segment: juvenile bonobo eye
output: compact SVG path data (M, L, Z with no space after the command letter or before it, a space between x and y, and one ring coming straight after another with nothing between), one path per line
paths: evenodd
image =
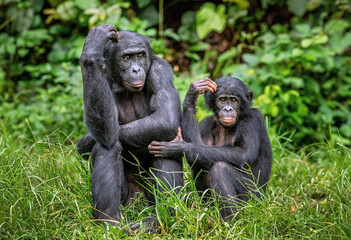
M230 97L230 101L233 103L236 103L237 102L237 98L232 97L231 99Z
M136 56L140 59L144 57L143 53L140 53Z
M131 57L130 55L124 55L123 58L124 60L128 60L132 58Z
M220 97L222 98L219 98L220 103L221 102L225 102L226 99L224 97Z

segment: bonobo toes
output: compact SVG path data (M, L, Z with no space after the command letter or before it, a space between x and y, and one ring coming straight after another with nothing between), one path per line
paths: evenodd
M159 222L155 216L151 216L147 218L130 226L130 229L136 231L136 230L140 230L146 232L155 233L159 233L161 230L161 226Z

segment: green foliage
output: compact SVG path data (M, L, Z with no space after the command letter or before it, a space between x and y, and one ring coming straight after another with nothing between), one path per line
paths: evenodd
M56 0L14 1L6 0L1 3L0 29L0 235L6 239L83 239L124 238L199 239L296 239L305 238L328 239L346 239L351 235L350 216L351 185L350 178L351 153L349 148L339 143L351 144L351 70L350 65L351 33L349 1L313 0L291 0L287 1L269 0L254 1L240 0L226 1L216 6L209 2L202 4L200 10L184 12L178 29L167 29L157 38L156 25L162 26L162 16L158 18L159 7L156 1L144 0L131 1L111 0L102 1L94 0ZM77 155L73 142L87 131L83 121L82 82L79 65L79 60L85 38L90 28L99 24L114 24L121 30L132 30L154 38L151 45L154 51L167 59L190 59L189 73L176 75L174 82L182 101L192 81L210 76L232 75L245 81L256 94L255 104L269 119L269 131L274 153L273 171L264 200L251 199L232 222L224 222L219 218L218 205L213 199L206 201L198 193L189 166L184 163L185 185L178 194L163 196L155 189L156 206L146 206L137 199L136 204L123 208L123 216L137 222L155 211L162 224L161 234L127 233L122 229L98 227L91 219L91 173L90 164ZM211 112L205 107L204 98L199 96L197 117L200 121ZM279 10L286 10L293 14L281 19L273 19ZM170 38L178 49L168 49ZM221 38L211 42L214 30ZM327 139L327 143L303 144ZM172 214L167 213L165 205L175 210ZM276 133L290 131L290 137ZM289 147L292 145L300 146L300 150Z
M225 15L226 7L223 5L219 5L216 7L213 3L207 2L202 5L200 9L196 14L196 30L198 35L200 39L204 39L211 31L216 31L221 33L224 29L226 25L226 13Z
M9 134L14 137L28 138L33 135L37 136L54 133L60 131L82 135L86 130L83 120L82 82L79 64L80 56L89 27L101 24L114 24L120 29L135 31L148 36L156 36L156 30L148 27L147 21L134 17L129 16L126 11L130 6L130 2L120 1L106 1L102 4L98 0L84 1L79 0L65 1L50 1L46 3L41 0L36 1L13 1L1 7L5 14L0 17L1 22L5 22L0 27L5 29L0 34L0 119L9 129Z
M214 78L225 75L242 78L255 92L255 105L266 115L271 117L274 126L284 132L288 131L295 132L294 141L296 145L320 141L324 139L331 134L338 138L346 144L351 144L351 122L350 79L351 75L350 61L351 33L350 16L345 12L350 12L351 8L339 3L322 5L319 1L298 1L288 1L286 6L294 14L300 16L307 14L307 11L318 10L321 16L311 15L305 20L292 16L290 25L275 24L268 28L264 23L260 28L254 25L254 21L259 21L262 16L259 10L255 16L247 16L248 12L243 3L228 6L227 17L224 13L223 19L227 19L227 28L233 31L240 29L238 33L234 35L234 40L239 42L221 54L209 48L200 50L205 53L200 57L201 52L191 51L184 54L194 60L190 67L193 77L210 72ZM206 23L207 30L202 30L201 40L210 33L210 24ZM273 1L267 1L266 4L284 7L284 3ZM204 5L196 14L202 13L202 9L213 8L212 4ZM330 9L337 10L330 18L326 17ZM245 24L255 31L242 31ZM331 125L332 132L328 132Z
M305 13L307 9L307 5L309 1L310 0L288 0L287 2L290 12L291 12L296 15L300 17L302 17Z
M254 105L270 117L275 130L296 132L293 138L296 145L322 140L331 134L349 145L351 136L350 97L350 52L351 46L350 7L346 1L314 0L291 0L287 1L265 0L254 2L244 0L224 1L220 4L204 2L197 11L183 12L179 28L162 30L162 16L158 16L159 5L154 1L146 0L130 1L110 0L104 1L94 0L84 1L80 0L50 1L37 0L35 1L7 1L0 7L3 13L0 17L0 104L0 119L7 125L12 136L28 138L32 134L26 126L30 124L35 135L47 134L56 130L73 131L81 135L85 128L82 120L81 79L79 71L79 60L86 35L91 27L102 24L113 24L120 30L128 30L135 31L153 38L152 47L155 53L169 61L179 60L174 67L176 72L179 68L178 63L183 64L182 69L188 67L190 74L183 80L176 79L175 84L183 97L191 81L210 76L215 78L224 75L229 75L241 78L253 89L256 96ZM273 8L292 13L283 19L274 19ZM200 120L209 113L200 97L198 116ZM166 46L176 47L169 50ZM169 7L176 2L171 1Z
M244 64L230 65L229 70L223 69L223 73L241 77L253 88L257 96L256 101L256 106L263 111L265 115L272 116L272 123L282 125L284 130L298 129L294 138L298 141L310 142L323 140L328 132L329 126L332 126L333 133L342 138L346 143L350 144L349 140L351 136L351 100L351 71L348 67L350 57L342 53L351 45L351 41L347 41L351 32L350 25L339 30L339 34L330 29L331 23L340 25L345 21L341 20L337 21L332 19L323 26L312 27L308 22L296 22L293 29L289 32L280 25L274 25L272 29L259 37L254 48L255 52L251 54L247 53L243 55Z
M10 96L0 97L0 117L5 125L10 127L9 134L13 137L29 138L31 136L39 136L52 134L52 137L58 136L57 132L65 132L63 133L82 135L86 130L83 119L82 82L79 67L66 64L62 64L55 66L48 64L40 65L26 65L25 70L38 81L21 81L18 86L19 92L10 98ZM41 84L47 84L44 89Z

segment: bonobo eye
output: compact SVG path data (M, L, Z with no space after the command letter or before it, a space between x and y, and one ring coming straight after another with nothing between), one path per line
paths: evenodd
M229 99L231 100L230 101L233 103L237 102L237 99L233 97Z
M222 97L220 97L219 100L221 102L225 102L226 98Z
M144 57L145 56L141 53L140 52L137 56L139 59Z
M124 60L128 60L132 58L131 57L130 55L124 55L123 58Z

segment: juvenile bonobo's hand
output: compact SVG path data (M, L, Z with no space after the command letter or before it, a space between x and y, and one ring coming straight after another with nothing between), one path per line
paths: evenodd
M118 41L118 33L116 29L113 25L101 25L103 26L98 26L91 29L85 41L81 58L83 60L96 57L103 57L103 53L105 45L110 41L117 43Z
M180 128L179 126L178 131L176 138L169 142L162 142L154 141L149 144L148 149L150 153L157 157L167 158L171 158L175 160L177 159L181 159L181 158L183 154L183 150L185 143L182 137Z
M195 105L197 104L197 97L205 91L209 91L212 93L214 93L217 89L217 85L214 81L209 78L207 78L200 80L196 81L191 84L186 96L187 99L186 103L191 103Z
M203 93L203 92L207 90L213 93L217 90L217 85L214 81L209 78L204 78L206 79L199 80L192 83L189 89L189 92L193 93L191 94L195 94L199 95Z

